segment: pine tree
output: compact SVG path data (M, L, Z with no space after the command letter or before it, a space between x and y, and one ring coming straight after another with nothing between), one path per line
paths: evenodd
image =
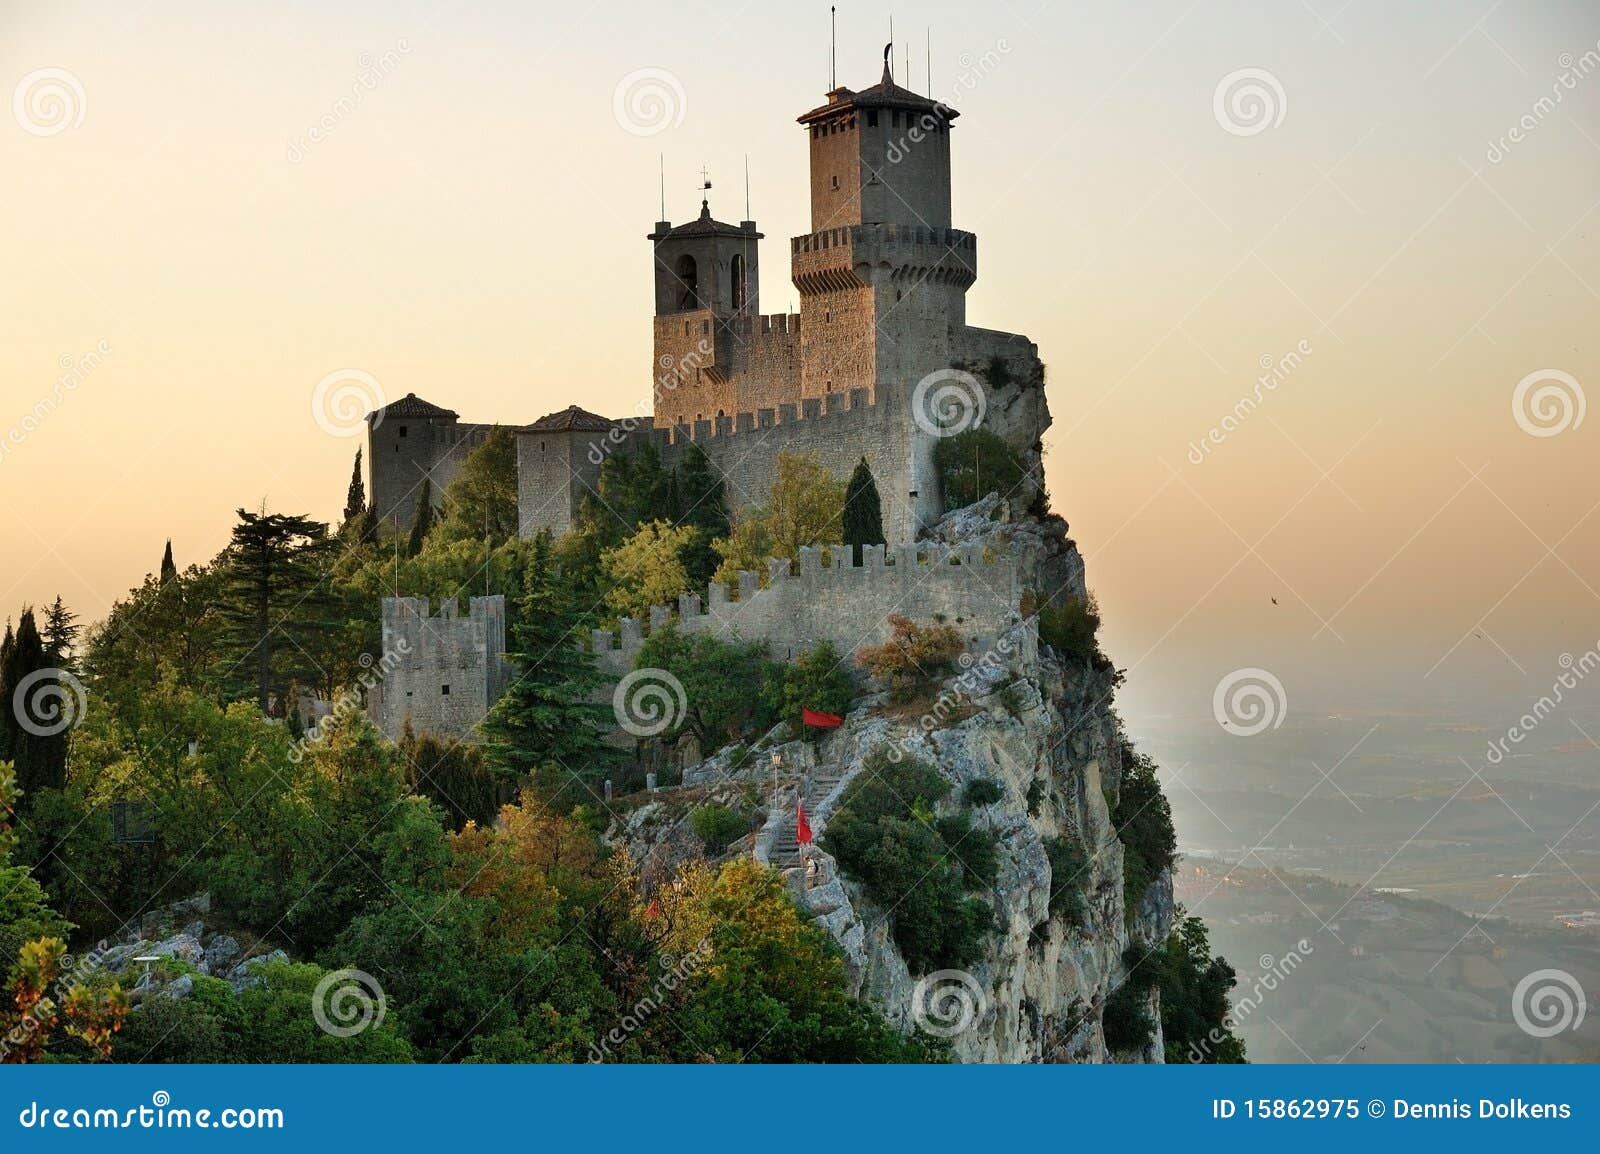
M362 450L358 448L355 457L351 478L349 483L341 528L341 533L362 515L366 507L365 489L361 471L362 457Z
M59 594L47 612L46 625L43 634L43 644L50 664L62 668L74 669L73 660L81 628L76 622L77 618L64 604Z
M376 545L378 538L378 532L380 523L375 506L369 505L363 510L353 534L361 545Z
M843 542L851 548L853 565L861 565L862 545L885 544L879 493L866 459L862 457L852 474L845 492L843 519Z
M230 679L236 687L253 687L260 710L267 712L274 689L282 690L296 678L313 682L317 673L304 654L317 648L314 636L330 626L325 616L330 596L323 577L331 546L327 525L300 515L250 513L241 508L225 558L224 585L219 609L226 626L226 643L231 652ZM255 678L246 682L241 671L254 656Z
M173 559L171 539L167 540L161 563L159 580L161 585L167 585L177 577L177 570Z
M424 476L418 497L415 519L411 530L407 548L407 555L414 557L421 552L428 534L433 524L433 511L430 479Z
M491 766L502 775L531 778L538 793L562 811L590 801L607 768L619 761L620 753L602 740L615 721L610 707L592 700L604 681L591 654L579 646L590 624L587 616L577 611L557 580L548 533L534 539L507 660L516 668L512 683L482 727L489 740L487 752Z

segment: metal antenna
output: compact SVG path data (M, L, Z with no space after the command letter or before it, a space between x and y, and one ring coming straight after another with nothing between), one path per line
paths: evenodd
M926 53L925 76L927 88L927 95L931 100L931 26L925 30L926 34Z
M660 174L660 184L661 214L658 219L667 221L666 210L665 185L664 170L664 153L658 154Z
M830 6L830 36L829 91L833 91L837 87L836 80L836 6Z
M749 164L748 154L745 154L744 160L745 166L745 191L746 207L745 220L754 219L751 215Z

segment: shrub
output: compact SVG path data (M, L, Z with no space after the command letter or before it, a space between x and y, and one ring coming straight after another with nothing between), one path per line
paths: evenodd
M935 447L935 460L946 510L961 508L978 501L990 492L997 492L1003 498L1015 498L1027 480L1027 471L1020 458L1005 440L989 429L979 427L938 441Z
M855 693L855 681L848 663L841 658L832 643L824 641L802 655L785 669L783 675L781 716L795 726L800 725L803 707L843 716L847 712Z
M1161 1023L1167 1063L1235 1064L1246 1061L1244 1045L1234 1034L1227 1020L1231 1009L1228 993L1236 984L1236 971L1221 957L1212 957L1205 925L1199 918L1187 917L1173 929L1162 949L1152 956L1161 993Z
M936 819L935 829L948 848L950 854L962 867L964 884L969 888L992 888L997 881L999 864L997 834L990 830L975 829L968 814L958 813Z
M1052 917L1060 917L1069 925L1082 928L1088 924L1088 911L1083 889L1089 862L1081 841L1075 836L1063 836L1047 840L1045 847L1051 870L1051 891L1048 908Z
M1035 817L1039 816L1046 794L1046 786L1043 780L1036 778L1030 783L1026 795L1026 803L1029 815Z
M1148 887L1160 873L1172 865L1176 857L1176 838L1169 804L1161 790L1154 763L1124 743L1124 773L1112 820L1126 851L1124 861L1124 900L1126 917L1131 920Z
M983 806L992 804L1000 800L1004 795L1004 789L992 779L980 778L971 782L966 786L963 796L964 803L969 806Z
M1100 653L1097 642L1097 635L1101 622L1097 604L1092 596L1080 597L1070 595L1054 603L1041 608L1038 615L1039 638L1064 657L1098 664L1109 663Z
M1106 1047L1113 1052L1124 1052L1142 1049L1154 1039L1155 1023L1148 1010L1147 999L1148 986L1139 984L1130 973L1129 979L1106 1000L1102 1017Z
M889 621L893 632L890 640L879 646L864 647L857 651L856 660L874 676L887 684L893 700L903 704L934 685L953 670L964 645L960 635L952 625L939 623L920 625L899 614L890 614Z
M744 816L726 806L714 802L696 808L690 815L690 826L704 843L708 855L718 856L725 852L730 844L744 835L751 827L751 822Z
M932 807L948 795L950 787L930 765L909 758L895 765L881 748L870 757L866 768L847 789L822 841L825 849L836 858L846 874L863 885L869 898L887 910L892 934L909 967L918 973L970 964L981 953L983 936L994 918L989 905L965 893L986 869L992 878L995 844L991 834L980 841L968 824L932 819Z

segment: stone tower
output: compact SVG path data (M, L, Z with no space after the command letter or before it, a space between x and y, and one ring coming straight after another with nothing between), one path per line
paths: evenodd
M647 238L653 241L655 300L653 380L657 380L655 414L657 424L692 425L693 420L734 413L740 406L734 363L739 359L733 347L748 329L748 318L759 313L759 234L754 221L746 220L736 226L715 220L703 199L699 218L674 228L669 221L659 221Z

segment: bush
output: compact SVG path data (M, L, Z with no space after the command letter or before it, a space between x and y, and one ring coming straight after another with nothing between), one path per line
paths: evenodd
M838 653L831 642L824 641L805 653L785 668L783 676L781 716L795 726L801 725L802 709L808 708L842 716L847 713L855 693L855 682L848 664Z
M964 884L969 888L992 888L996 883L999 868L998 837L993 831L975 829L968 814L958 813L936 819L935 828L940 837L949 848L950 854L962 867Z
M1110 663L1100 652L1097 641L1097 635L1101 622L1097 604L1092 596L1080 597L1068 595L1055 603L1042 607L1038 613L1039 638L1064 657L1098 665Z
M718 856L725 852L728 846L749 831L751 823L746 817L721 804L709 803L693 810L689 818L691 827L702 840L709 855Z
M913 758L894 764L882 748L870 756L866 769L846 790L822 843L848 876L860 882L871 899L888 911L892 936L913 973L968 965L981 954L983 936L994 920L990 906L964 892L994 870L995 843L991 834L979 839L965 819L933 821L932 807L948 795L950 787L933 768Z
M1081 841L1072 835L1046 840L1045 847L1051 870L1051 890L1048 909L1052 917L1061 917L1068 925L1082 928L1088 925L1088 911L1083 889L1089 862Z
M1029 785L1026 795L1026 803L1029 815L1036 818L1041 811L1046 795L1046 786L1043 779L1035 778Z
M1172 1063L1236 1064L1246 1061L1244 1045L1233 1033L1227 1019L1230 1012L1229 992L1236 984L1236 971L1222 958L1212 956L1204 923L1197 917L1187 917L1174 928L1162 950L1151 956L1161 994L1161 1020L1166 1061Z
M991 492L997 492L1002 498L1015 499L1027 483L1027 471L1022 461L1006 441L991 430L979 427L938 441L935 447L935 464L939 473L945 508L951 510L972 504ZM1033 495L1030 489L1025 495L1031 500Z
M1004 789L992 779L982 778L971 782L966 786L963 796L964 803L969 806L983 806L992 804L1000 800L1004 795Z
M1128 980L1107 999L1103 1010L1102 1021L1106 1046L1111 1052L1120 1053L1142 1049L1153 1040L1156 1023L1149 1013L1147 1003L1148 985L1140 984L1131 973Z
M1123 781L1111 819L1125 848L1124 869L1124 892L1125 914L1130 921L1149 886L1161 872L1169 868L1176 859L1176 837L1169 804L1161 790L1154 763L1125 743Z
M890 640L880 646L862 647L856 654L856 660L874 676L888 685L892 700L900 704L910 701L953 671L957 658L966 647L955 627L941 623L920 625L899 614L890 614L889 621L893 632Z

